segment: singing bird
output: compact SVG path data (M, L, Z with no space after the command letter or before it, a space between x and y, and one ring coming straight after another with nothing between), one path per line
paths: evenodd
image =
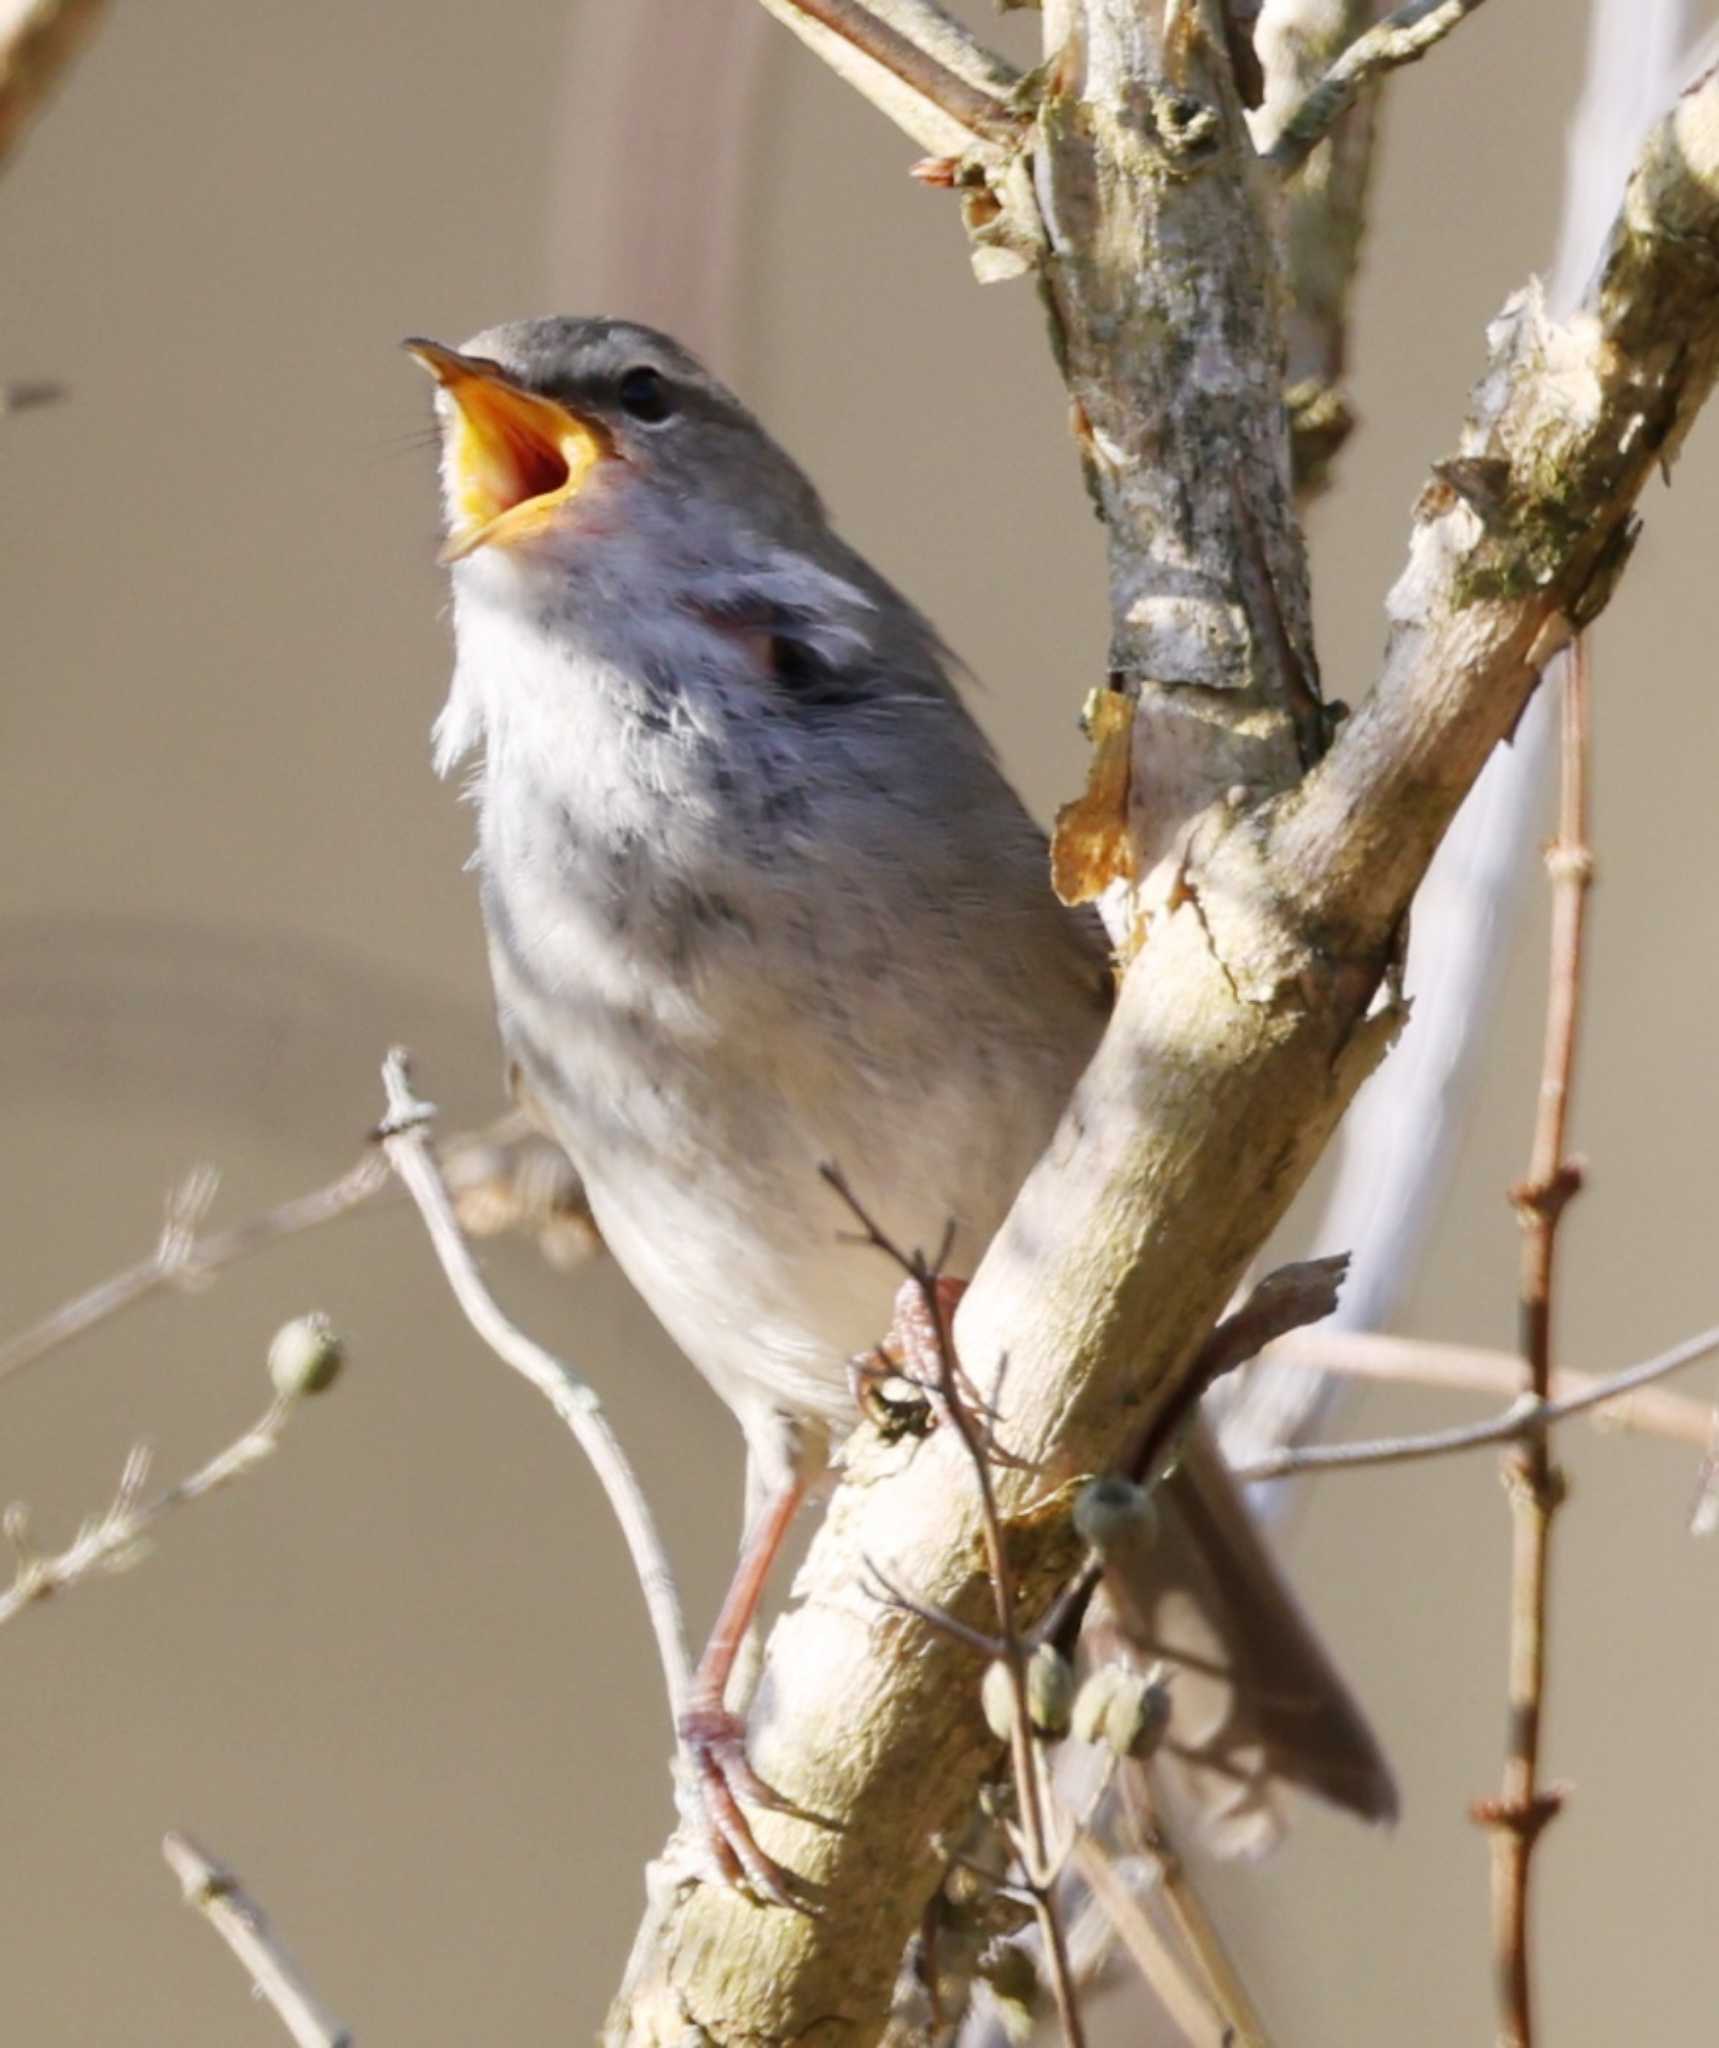
M852 1218L820 1171L830 1162L897 1241L931 1248L949 1236L949 1271L971 1271L1046 1142L1105 1025L1112 981L1101 928L1050 892L1045 844L951 682L949 654L923 616L833 530L815 487L732 393L666 335L619 319L567 317L498 325L461 346L405 344L436 380L456 659L451 693L434 733L442 773L476 751L477 870L502 1036L516 1087L576 1164L604 1239L646 1304L740 1422L748 1470L742 1555L679 1730L723 1871L781 1903L787 1883L754 1841L741 1801L760 1797L724 1687L797 1503L856 1419L849 1368L890 1322L891 1275L851 1244ZM1395 1811L1391 1777L1365 1721L1300 1613L1209 1443L1200 1438L1169 1486L1170 1524L1151 1554L1153 1611L1190 1629L1213 1687L1177 1680L1183 1749L1212 1760L1220 1839L1253 1840L1274 1781L1298 1782L1372 1819Z

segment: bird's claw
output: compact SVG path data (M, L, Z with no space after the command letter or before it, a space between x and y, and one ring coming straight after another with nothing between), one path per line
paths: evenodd
M702 1824L709 1858L724 1884L749 1891L768 1904L815 1917L819 1909L809 1896L806 1882L777 1864L759 1845L740 1801L771 1811L812 1818L759 1777L747 1754L745 1724L740 1717L720 1707L695 1707L682 1715L678 1728L681 1749Z

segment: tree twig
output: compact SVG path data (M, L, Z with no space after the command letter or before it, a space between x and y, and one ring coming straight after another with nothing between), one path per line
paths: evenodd
M1328 1330L1281 1339L1265 1354L1276 1364L1295 1372L1330 1372L1345 1377L1509 1396L1520 1388L1521 1362L1517 1353L1355 1329ZM1714 1404L1645 1385L1638 1391L1619 1396L1588 1412L1596 1429L1647 1434L1702 1449L1710 1439ZM1554 1372L1553 1395L1559 1402L1587 1392L1603 1383L1601 1375L1565 1369ZM1252 1462L1238 1457L1236 1466Z
M649 1504L594 1390L561 1360L524 1333L502 1311L484 1281L464 1235L427 1132L434 1109L413 1094L406 1052L396 1047L382 1064L387 1111L377 1134L383 1152L418 1209L450 1287L472 1327L505 1363L541 1393L572 1433L594 1469L620 1525L644 1597L664 1671L672 1716L678 1723L690 1684L691 1664L677 1589Z
M136 1445L127 1456L113 1501L102 1514L87 1522L64 1552L43 1556L31 1546L27 1510L19 1503L6 1509L3 1528L17 1559L12 1583L0 1593L0 1627L31 1606L99 1571L123 1569L138 1558L150 1528L162 1517L231 1483L273 1454L299 1401L295 1395L278 1395L255 1424L198 1469L151 1498L142 1498L153 1458L148 1445Z
M1368 197L1375 154L1377 94L1363 93L1331 131L1328 150L1309 160L1284 194L1282 243L1287 288L1285 396L1290 418L1292 463L1298 504L1305 509L1332 481L1334 461L1356 422L1345 386L1351 299L1367 224ZM1272 34L1263 40L1265 103L1249 120L1257 146L1268 149L1289 116L1347 46L1370 25L1377 11L1373 0L1280 0L1271 12Z
M1620 1404L1646 1386L1719 1351L1719 1326L1714 1326L1641 1363L1604 1378L1591 1379L1581 1390L1553 1400L1526 1390L1503 1413L1480 1422L1433 1432L1341 1444L1296 1446L1231 1468L1236 1478L1248 1482L1278 1479L1296 1474L1397 1464L1498 1444L1532 1443L1558 1422ZM1688 1401L1670 1418L1680 1439L1689 1440L1691 1424L1701 1442L1711 1433L1713 1409ZM1435 1379L1441 1346L1405 1344L1400 1349L1421 1359L1423 1371L1400 1376ZM1340 1341L1320 1357L1327 1370L1344 1371L1345 1348ZM1577 1378L1572 1374L1557 1374L1548 1383L1552 1390ZM1459 1359L1489 1356L1457 1352ZM1638 1419L1636 1427L1653 1426Z
M936 1265L896 1244L880 1227L836 1167L826 1165L822 1175L853 1214L868 1241L907 1276L897 1297L896 1318L906 1355L928 1376L941 1414L958 1436L976 1479L985 1553L997 1624L995 1655L1008 1674L1013 1705L1009 1729L1011 1766L1021 1824L1013 1842L1038 1926L1066 2048L1083 2048L1084 2035L1066 1937L1055 1893L1063 1856L1051 1843L1046 1785L1028 1692L1029 1643L1019 1624L1015 1585L995 1489L987 1432L974 1418L949 1331L950 1307ZM943 1618L900 1594L882 1580L896 1605L942 1627Z
M199 1234L198 1226L217 1185L212 1169L198 1168L173 1192L155 1251L52 1310L33 1325L0 1344L0 1383L10 1378L94 1326L167 1287L195 1287L223 1267L281 1239L331 1221L370 1200L390 1182L388 1167L371 1152L325 1185L226 1229Z
M810 44L836 70L899 125L933 150L947 150L952 138L935 116L954 126L956 148L967 137L1009 148L1023 139L1026 120L1006 104L1009 70L939 8L923 0L796 0L762 0L767 10Z
M1350 1265L1347 1253L1288 1263L1271 1271L1253 1285L1244 1299L1232 1307L1206 1338L1181 1388L1148 1428L1124 1465L1131 1477L1143 1481L1155 1475L1166 1454L1213 1384L1288 1336L1333 1314Z
M1104 1846L1090 1831L1077 1836L1071 1858L1109 1925L1192 2048L1225 2048L1244 2039L1210 2004L1207 1996L1190 1981L1187 1967L1161 1935L1128 1881L1118 1870Z
M236 1875L181 1832L174 1829L163 1838L162 1855L181 1886L186 1903L204 1918L246 1970L256 1993L271 2007L300 2048L352 2048L353 2034L329 2014L275 1934L261 1907L245 1892Z
M1350 44L1325 75L1288 118L1266 158L1282 175L1294 172L1352 104L1361 90L1389 71L1420 59L1480 6L1483 0L1410 0Z
M1529 2048L1533 2037L1533 1964L1530 1920L1532 1856L1539 1837L1562 1805L1562 1795L1541 1783L1540 1757L1546 1674L1550 1532L1565 1486L1551 1453L1544 1413L1552 1374L1554 1288L1558 1231L1562 1215L1581 1184L1581 1171L1568 1154L1567 1130L1581 1012L1586 914L1593 872L1588 823L1589 673L1585 637L1580 637L1565 665L1561 727L1562 778L1558 836L1546 852L1554 901L1546 1030L1538 1107L1528 1175L1511 1193L1522 1227L1521 1322L1526 1399L1540 1412L1505 1469L1513 1526L1508 1742L1500 1797L1477 1804L1475 1814L1492 1836L1492 1917L1502 2043Z
M1265 2024L1169 1833L1152 1792L1149 1773L1141 1771L1127 1781L1128 1802L1143 1844L1157 1865L1163 1895L1173 1923L1190 1953L1197 1959L1207 1987L1226 2025L1225 2041L1235 2048L1269 2048Z
M65 1302L0 1345L0 1384L118 1313L167 1288L197 1289L223 1268L277 1242L332 1221L397 1192L388 1164L372 1149L334 1180L230 1227L204 1232L199 1227L219 1181L213 1168L196 1167L170 1195L162 1232L152 1253ZM464 1229L480 1237L522 1224L537 1231L548 1255L561 1262L571 1237L595 1242L594 1231L568 1197L564 1181L536 1169L560 1156L511 1113L484 1131L450 1140L438 1153Z

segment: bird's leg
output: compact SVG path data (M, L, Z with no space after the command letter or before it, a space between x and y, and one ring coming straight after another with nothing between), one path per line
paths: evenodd
M741 1797L768 1809L794 1809L758 1777L747 1756L745 1720L726 1705L727 1686L759 1605L771 1569L806 1490L805 1481L797 1475L775 1483L749 1519L737 1566L710 1636L698 1662L677 1731L707 1825L710 1851L730 1884L745 1882L760 1896L779 1906L799 1907L790 1878L758 1845L739 1802Z

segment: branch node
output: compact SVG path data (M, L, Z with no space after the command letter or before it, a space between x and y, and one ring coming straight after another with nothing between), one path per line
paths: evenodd
M1566 1158L1547 1178L1520 1181L1511 1186L1507 1197L1526 1227L1556 1222L1569 1202L1583 1189L1586 1169L1581 1161Z
M1530 1848L1544 1829L1559 1815L1567 1801L1567 1788L1544 1787L1528 1800L1485 1798L1472 1801L1468 1816L1476 1824L1492 1832L1511 1836Z

